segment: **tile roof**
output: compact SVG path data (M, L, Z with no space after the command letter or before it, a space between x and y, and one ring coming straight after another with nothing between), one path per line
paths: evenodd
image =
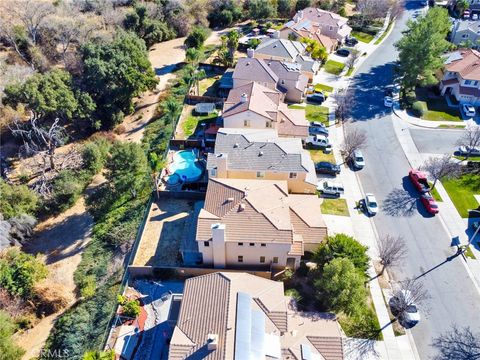
M238 61L233 74L233 79L248 79L260 82L267 82L276 84L279 79L277 75L267 66L265 62L260 59L252 58L240 58Z
M215 147L215 154L208 154L207 167L209 170L217 166L217 158L219 154L227 154L227 169L232 170L275 171L302 172L305 173L314 170L314 165L308 152L303 149L301 139L297 138L278 137L273 129L247 129L223 128L218 131Z
M265 328L261 329L265 334L279 339L282 358L287 359L301 359L301 345L308 346L314 354L326 360L343 360L343 346L340 328L336 319L329 314L309 313L297 312L286 307L288 298L284 296L283 283L266 279L245 273L233 272L217 272L192 278L186 280L178 321L175 327L170 344L168 358L172 360L183 359L233 359L236 345L237 297L239 293L247 293L251 298L251 310L263 313L266 317ZM207 350L206 343L208 334L218 334L218 346L216 350ZM267 354L266 359L272 358Z
M445 62L445 68L447 71L459 73L463 79L474 80L480 80L480 53L473 49L460 49L456 51L448 54L447 54Z
M255 49L255 53L256 53L284 58L294 62L298 55L306 53L306 45L298 41L294 41L285 39L270 38L263 42Z
M312 23L329 25L336 26L340 26L347 23L348 19L339 15L335 13L312 7L308 7L300 11L299 10L295 16L298 22L307 20Z

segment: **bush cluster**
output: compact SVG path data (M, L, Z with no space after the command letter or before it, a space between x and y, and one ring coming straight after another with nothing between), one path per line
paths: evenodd
M411 110L414 116L418 117L422 117L425 113L427 109L426 108L425 103L421 101L414 101L412 105Z

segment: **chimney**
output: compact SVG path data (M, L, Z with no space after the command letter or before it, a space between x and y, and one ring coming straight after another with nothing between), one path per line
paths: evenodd
M225 229L225 224L216 223L211 225L212 238L213 252L213 262L214 268L225 268L226 264L225 243L226 238Z
M246 93L242 93L240 98L240 102L242 103L246 103L248 100L248 95Z
M207 337L207 350L210 351L216 350L218 345L218 335L216 334L208 334Z
M255 52L256 51L252 48L248 48L247 51L247 57L250 58L254 58Z
M223 153L221 153L217 155L217 177L220 178L226 178L227 176L228 166L227 161L228 163L228 155Z
M280 31L276 30L278 31L275 31L274 35L273 33L273 38L278 39L280 38Z

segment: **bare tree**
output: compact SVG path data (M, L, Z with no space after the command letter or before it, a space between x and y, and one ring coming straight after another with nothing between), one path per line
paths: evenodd
M390 301L391 310L393 315L398 319L402 319L405 315L411 306L414 305L417 307L422 306L430 297L422 282L418 280L412 279L408 279L398 283L399 285L397 290L394 295Z
M353 97L349 95L347 91L341 88L334 96L335 101L336 105L335 112L335 116L337 120L343 123L347 120L354 105L353 101Z
M475 148L479 149L480 147L480 126L476 125L471 125L473 126L468 126L463 136L458 140L457 145L463 147L465 147L465 149L467 153L466 157L467 159L470 155L471 151Z
M377 246L379 254L381 260L382 268L380 275L384 273L385 269L396 265L404 258L405 258L408 252L405 241L401 236L395 237L387 234L379 239Z
M344 157L347 161L350 160L353 155L354 151L366 147L367 141L367 137L366 132L355 127L348 127L345 134L343 143L341 147L341 151Z
M390 6L390 1L386 0L358 0L356 3L356 9L360 15L360 26L364 26L369 24L375 20L379 18L383 18L388 11Z
M346 65L349 69L353 69L357 61L360 57L361 56L361 52L357 50L353 50L348 58L347 57Z
M474 334L470 327L465 327L459 328L455 325L453 325L451 330L434 339L433 340L431 346L435 348L438 352L437 356L435 356L435 359L442 360L476 360L480 359L480 333Z
M421 169L429 173L433 181L432 190L435 186L438 179L447 178L445 179L457 177L460 173L461 169L459 163L452 160L450 154L445 154L441 157L431 157L425 161L425 162L421 167Z

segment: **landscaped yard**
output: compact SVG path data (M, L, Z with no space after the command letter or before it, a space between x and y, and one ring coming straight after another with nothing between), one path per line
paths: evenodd
M202 115L196 114L195 110L191 110L193 111L183 120L182 127L184 133L184 137L187 138L193 134L199 123L203 122L208 123L216 121L218 115L216 112L214 113Z
M443 201L441 197L436 188L433 188L430 192L433 197L436 201L441 202ZM433 183L429 182L430 187L433 185L431 184Z
M427 90L426 89L418 88L416 91L417 99L423 106L424 110L424 114L421 118L425 120L438 121L463 121L461 117L459 109L455 108L449 107L446 101L443 97L436 96Z
M324 106L318 105L307 104L306 106L298 105L289 105L288 107L291 109L304 109L306 118L309 122L316 121L321 122L328 126L329 124L329 108Z
M374 37L375 36L364 32L358 31L353 31L352 30L351 35L360 41L365 42L363 43L368 43L372 41Z
M315 90L318 91L323 91L329 93L333 92L334 87L323 84L316 84L314 87Z
M336 163L336 161L333 152L328 153L328 154L323 152L323 150L321 150L309 149L310 155L312 159L315 163L328 161L326 162Z
M343 70L345 66L345 64L336 61L330 60L329 60L325 63L324 68L324 70L329 73L336 75L339 75Z
M339 199L324 198L322 203L321 206L321 212L324 214L336 215L345 216L349 216L349 213L347 204L345 199L337 198Z
M442 180L442 184L448 193L456 208L462 218L468 218L468 209L477 209L480 205L473 195L480 194L480 175L468 174L470 175L464 175L458 179Z

